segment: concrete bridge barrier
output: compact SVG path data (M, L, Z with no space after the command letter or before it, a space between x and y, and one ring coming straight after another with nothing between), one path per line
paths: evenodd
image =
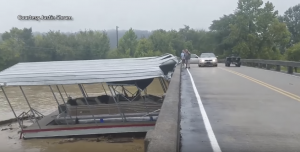
M158 118L156 122L155 129L148 131L146 136L144 146L145 144L145 152L179 152L180 138L180 101L181 89L180 91L181 85L181 65L178 65L175 70L171 79L162 107Z

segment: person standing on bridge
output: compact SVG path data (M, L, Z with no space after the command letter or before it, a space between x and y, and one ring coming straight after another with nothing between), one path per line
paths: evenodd
M183 68L185 65L185 52L184 54L185 50L182 50L181 56L182 64Z
M185 56L185 60L186 68L190 68L190 63L189 63L191 55L189 51L186 49L184 55Z

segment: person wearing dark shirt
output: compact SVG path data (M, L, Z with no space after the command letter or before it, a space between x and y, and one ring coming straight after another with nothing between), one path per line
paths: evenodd
M191 54L190 53L186 48L185 52L184 56L185 54L185 58L186 68L190 68L190 62Z

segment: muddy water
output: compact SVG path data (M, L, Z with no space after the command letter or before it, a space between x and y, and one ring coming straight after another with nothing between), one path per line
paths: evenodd
M1 129L8 128L8 125L0 126L0 152L53 152L51 151L60 152L80 152L84 151L91 152L95 151L96 152L140 152L144 151L143 142L144 142L142 138L134 138L132 142L124 143L107 143L106 141L94 142L84 140L80 140L75 142L69 143L58 143L63 139L43 139L35 140L37 139L27 140L19 140L18 125L15 123L11 125L12 130L5 130L1 131ZM29 87L22 87L32 107L33 108L38 111L45 115L50 113L57 109L57 104L49 87L45 86L42 87L38 86L33 86ZM18 115L29 110L28 106L21 91L19 87L10 87L4 89L13 107ZM3 120L14 118L14 116L2 92L0 90L0 121ZM105 94L105 93L110 94L107 86L103 84L104 90L101 84L95 84L91 85L84 85L84 87L89 96L95 96ZM82 94L79 89L78 85L64 85L64 90L61 85L59 88L65 100L67 96L78 97L82 97ZM147 88L147 93L150 94L161 96L163 93L162 87L156 78L151 85ZM54 92L61 105L63 101L56 87L56 86L52 86ZM135 91L134 86L128 89L131 91ZM65 88L66 94L64 91Z
M113 140L118 140L123 139L123 141L128 141L125 143L109 143L110 140L107 139L107 137L103 137L95 138L97 137L83 138L74 138L64 139L60 138L60 139L56 138L48 139L33 139L27 140L19 139L19 134L17 133L18 129L18 124L14 123L12 126L13 130L0 131L0 152L144 152L144 142L143 137L129 137L131 136L125 137L113 138ZM0 126L0 130L8 127L6 126ZM74 141L72 140L77 139Z

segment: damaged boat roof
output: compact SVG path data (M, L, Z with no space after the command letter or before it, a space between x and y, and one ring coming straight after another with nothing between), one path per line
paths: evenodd
M161 56L152 57L134 58L112 59L90 60L59 61L39 62L31 62L19 63L11 67L0 72L0 86L17 86L38 85L81 84L94 83L109 82L124 81L137 80L161 77L165 76L159 66L162 64L171 60L175 61L177 64L177 57L170 54L165 54Z

